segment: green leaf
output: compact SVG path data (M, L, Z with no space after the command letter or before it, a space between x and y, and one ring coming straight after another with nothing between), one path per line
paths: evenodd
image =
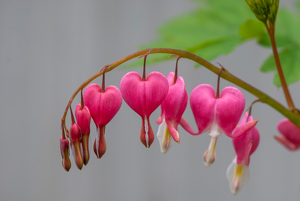
M250 18L255 18L248 6L244 1L228 0L224 1L214 0L192 0L197 3L195 10L178 16L164 23L158 30L159 38L145 45L140 46L140 49L153 48L172 48L190 51L200 56L209 61L212 61L222 55L227 55L235 49L239 44L243 42L241 35L239 33L240 25ZM147 64L149 64L163 61L168 59L167 55L150 55L147 59ZM134 63L125 67L128 68L142 66L142 61L135 61Z
M209 61L211 61L221 55L227 55L231 53L240 43L242 39L241 37L227 37L229 38L225 38L218 40L216 40L215 43L211 43L211 44L205 47L201 48L197 51L196 50L195 54L200 56L200 57L204 58ZM194 65L197 67L201 66L197 63Z
M255 19L248 19L247 21L240 26L239 33L242 37L244 39L256 38L260 39L261 38L265 35L266 31L266 30L263 24L259 21Z
M283 72L287 83L288 85L298 81L300 77L300 47L295 47L291 49L286 49L280 53L279 54ZM269 72L276 71L276 66L273 54L265 61L260 70L263 72ZM281 84L278 73L277 72L274 76L273 82L275 86L279 87L282 85Z
M251 39L257 40L259 45L271 48L270 40L263 23L258 21L245 1L229 0L224 1L216 0L191 0L196 3L195 9L187 13L177 16L163 24L158 30L158 36L156 40L147 44L140 46L140 49L153 48L172 48L185 50L194 53L199 56L208 61L212 61L222 55L228 55L238 46L245 41ZM294 83L299 80L300 62L300 0L297 0L298 5L294 7L295 11L280 8L277 14L276 25L276 32L275 34L277 47L280 48L280 56L283 70L288 84ZM261 72L272 72L277 71L273 56L269 57L261 67ZM164 61L170 59L169 55L161 54L154 54L147 57L147 65ZM130 68L143 65L143 60L141 59L128 66ZM280 84L277 73L274 77L274 83L278 88Z
M289 85L296 82L300 79L300 17L300 13L299 0L297 5L299 6L295 7L297 12L293 12L289 10L285 9L280 9L278 13L276 24L276 29L275 34L277 47L281 48L281 51L279 55L282 67L285 77L287 84ZM260 69L263 72L271 72L275 71L273 82L275 86L280 87L281 85L274 58L273 56L270 56L263 64ZM270 39L266 33L259 41L260 44L266 46L271 47Z

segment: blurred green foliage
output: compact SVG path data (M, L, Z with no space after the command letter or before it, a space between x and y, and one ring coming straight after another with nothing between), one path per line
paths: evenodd
M185 50L193 53L209 61L212 61L222 55L227 55L234 51L236 47L249 40L256 40L260 45L271 49L271 43L263 23L258 20L244 0L228 0L224 1L216 0L190 0L196 2L196 8L189 12L175 17L169 20L158 28L158 38L152 42L140 46L139 49L154 48L171 48ZM298 81L300 77L300 0L295 0L294 11L283 8L279 8L275 25L276 29L275 36L284 73L288 84ZM272 55L261 65L260 72L271 72L275 71L274 83L277 87L281 86L279 78L277 73L274 59ZM155 54L147 58L147 64L161 62L170 59L168 55L162 54ZM125 67L130 68L142 65L143 60L139 60Z

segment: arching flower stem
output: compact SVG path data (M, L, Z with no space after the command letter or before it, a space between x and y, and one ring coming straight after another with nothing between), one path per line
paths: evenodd
M236 77L226 70L221 75L222 78L244 89L258 98L264 103L272 107L286 117L298 127L300 128L300 117L296 114L286 108L277 101L266 94L240 79ZM108 65L107 69L104 71L108 72L127 61L145 54L147 53L151 54L162 53L177 55L182 57L193 61L203 66L214 73L218 75L220 69L211 63L192 53L186 51L174 49L164 48L152 48L150 49L145 49L134 53L127 56ZM78 92L88 85L92 81L103 74L103 69L91 77L82 84L74 93L70 99L62 118L62 123L64 128L68 133L65 123L65 119L69 108L71 104Z

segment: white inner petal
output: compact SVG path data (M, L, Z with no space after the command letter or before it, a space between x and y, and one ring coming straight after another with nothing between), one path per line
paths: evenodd
M98 126L96 129L96 137L95 142L96 140L96 147L95 145L96 149L97 156L99 159L100 156L98 152L98 149L100 137L100 129Z
M146 118L144 118L144 124L145 132L145 136L147 148L149 148L149 142L148 127L148 123Z
M249 167L244 165L238 165L236 162L236 156L234 159L227 169L227 171L226 175L229 182L231 192L233 193L231 194L236 194L249 182L250 178L250 174Z
M162 153L165 153L170 149L174 142L174 140L171 135L168 129L167 125L165 121L165 118L163 118L163 121L159 126L157 134L157 137L160 144L160 148Z
M221 129L215 121L214 121L210 127L208 131L210 136L215 137L217 137L221 135L222 131Z

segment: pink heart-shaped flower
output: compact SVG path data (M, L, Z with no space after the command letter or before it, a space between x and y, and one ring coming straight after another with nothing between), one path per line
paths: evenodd
M237 124L243 112L245 105L245 99L241 91L234 87L227 87L223 89L219 98L215 98L215 92L214 88L210 85L206 84L201 84L194 89L191 94L190 99L190 103L197 125L199 130L199 134L204 132L204 131L213 129L212 127L215 123L228 137L237 137L232 135L233 130Z
M108 86L105 90L105 92L101 92L101 87L97 84L92 84L88 86L84 92L84 102L85 104L88 108L90 112L91 116L95 123L97 127L103 126L109 123L111 120L116 114L120 108L122 103L122 97L120 92L118 88L114 86Z
M170 72L167 78L169 83L169 90L167 95L161 105L161 117L157 118L157 123L160 124L157 135L160 145L162 153L166 153L172 145L171 140L171 136L178 144L180 140L179 135L177 129L179 124L182 116L186 108L188 100L188 96L185 87L184 79L179 76L174 84L174 78L175 74L174 72Z
M90 112L91 116L95 123L97 128L97 136L94 145L94 150L98 158L102 157L106 150L106 145L104 136L105 132L105 127L111 120L116 114L120 108L122 103L122 97L120 92L118 88L114 86L108 86L103 93L100 86L96 84L90 84L86 89L83 96L85 105L87 106Z
M286 118L287 119L283 119L278 123L277 128L282 135L278 136L275 136L275 139L284 146L291 151L294 151L300 149L300 129L295 125L288 119Z
M137 113L141 116L142 120L142 126L140 134L140 138L142 143L148 148L152 143L154 139L154 135L149 121L149 118L151 114L162 102L165 98L168 92L169 87L168 82L165 76L158 72L153 72L148 75L145 81L142 80L140 75L136 72L128 72L122 79L120 83L120 89L123 98L128 105Z

